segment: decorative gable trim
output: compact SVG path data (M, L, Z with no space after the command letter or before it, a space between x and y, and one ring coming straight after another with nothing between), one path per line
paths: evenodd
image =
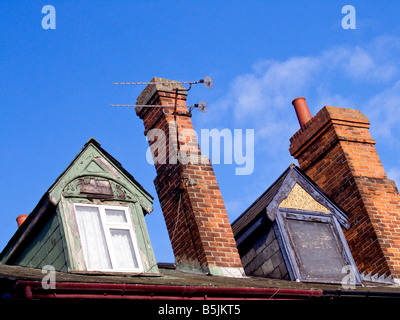
M268 217L272 221L274 221L277 213L280 208L290 208L293 210L316 211L324 213L332 213L344 228L348 229L350 225L348 221L347 214L341 209L314 183L296 166L292 164L279 189L276 193L271 202L267 206L265 211ZM302 194L306 196L304 199L298 199L300 189ZM297 194L297 199L293 193L291 199L290 196L294 189ZM297 208L292 204L296 202ZM294 186L298 184L298 188ZM316 210L317 207L320 211Z
M97 141L92 138L88 141L80 152L66 169L49 189L49 194L50 200L54 205L58 204L62 196L76 196L80 197L85 196L92 199L113 199L125 201L139 201L145 215L153 211L152 203L153 197L147 193L139 183L123 168L121 164L117 161L103 149ZM110 185L105 181L110 181Z
M78 177L65 186L62 193L65 198L71 198L104 199L102 200L111 199L121 201L135 202L139 201L139 197L130 191L123 185L116 181L99 175L91 175L87 176L82 176Z
M90 162L85 169L87 172L94 173L101 173L105 171L95 160L94 160Z
M284 208L293 209L313 211L319 212L330 213L330 211L325 207L318 202L308 193L297 183L295 183L287 198L282 201L279 205L280 208Z

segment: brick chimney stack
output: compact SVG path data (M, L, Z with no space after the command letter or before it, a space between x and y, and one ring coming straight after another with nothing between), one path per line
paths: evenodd
M368 119L357 110L325 106L291 138L290 152L299 162L301 168L329 195L349 214L350 228L345 233L350 248L358 268L362 272L391 276L399 283L400 275L400 197L394 181L388 179L375 148L375 141L370 137Z
M147 86L137 99L137 105L169 105L173 107L136 107L136 113L144 121L145 131L152 153L157 175L154 181L170 238L176 262L179 268L216 275L233 276L243 276L244 273L226 210L209 158L201 155L195 132L191 120L191 115L186 105L187 91L182 85L174 81L158 78L152 78L153 83Z

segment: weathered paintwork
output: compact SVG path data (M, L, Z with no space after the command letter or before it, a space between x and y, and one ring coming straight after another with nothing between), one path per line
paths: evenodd
M352 267L355 283L360 284L361 279L341 228L348 228L349 224L346 213L333 202L299 169L292 164L271 187L251 205L249 209L234 222L233 226L240 255L247 275L263 276L268 278L337 283L343 278L342 267Z
M60 226L56 211L54 211L47 222L36 236L25 249L16 261L15 264L17 265L35 268L41 268L47 265L52 265L56 270L66 272L68 271L67 261L65 255L65 248L60 230Z
M74 203L80 203L100 205L122 206L128 208L137 240L138 247L144 268L144 272L157 273L158 269L145 221L144 216L152 211L152 198L121 166L118 162L102 149L96 140L90 139L68 167L50 188L47 192L48 201L56 208L53 213L47 214L47 221L32 235L33 241L14 241L21 248L7 248L1 259L3 263L8 263L9 253L13 253L13 264L39 268L47 264L53 265L57 271L87 271L83 253L74 208ZM17 258L15 252L19 252ZM37 223L37 219L32 219Z

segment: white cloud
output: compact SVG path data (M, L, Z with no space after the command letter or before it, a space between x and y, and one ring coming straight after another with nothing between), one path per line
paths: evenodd
M382 53L383 48L388 46L394 50L400 53L400 46L388 45L389 39L381 40L373 40L370 44L363 47L358 46L352 47L345 46L332 48L322 53L320 57L322 70L329 76L337 74L342 74L349 80L353 80L373 83L389 81L397 75L399 70L398 59L393 59L387 52L384 56ZM399 39L395 38L390 41L396 43Z
M235 125L255 129L255 143L256 153L263 153L275 162L283 154L288 154L289 139L299 128L295 113L291 104L292 100L299 96L305 96L313 115L325 105L359 109L369 117L380 128L375 131L380 135L389 137L400 136L397 128L400 128L400 113L398 109L400 98L400 81L393 84L393 80L399 75L400 65L400 38L379 37L364 46L337 46L313 56L296 56L283 61L275 60L258 60L252 67L251 72L237 76L232 82L229 90L218 102L219 106L224 106L231 111Z
M377 137L390 138L392 142L396 138L400 137L400 113L399 109L400 99L400 81L396 81L392 86L387 88L370 98L366 106L369 118L372 124L371 127Z
M257 62L253 67L254 73L241 75L235 78L231 87L231 98L233 105L236 120L258 119L258 117L254 117L254 112L268 113L270 117L276 116L276 110L281 110L285 108L289 99L300 94L313 83L313 77L319 66L320 60L310 57L295 57L283 62L270 60Z
M399 190L400 184L400 169L398 168L390 168L387 173L388 178L394 180Z
M347 62L344 62L345 69L349 77L359 78L362 77L367 76L372 73L376 73L376 66L373 59L368 53L358 47L354 50L353 54L349 55Z
M379 83L388 83L398 75L399 65L398 61L383 59L376 55L382 51L381 46L387 45L388 40L384 41L382 39L373 41L376 45L372 48L350 47L336 47L322 52L318 55L314 56L293 57L284 61L270 60L260 60L253 65L252 72L238 76L233 80L229 92L221 99L220 104L229 106L233 111L234 117L237 123L249 122L262 127L267 123L285 122L285 116L290 109L292 99L304 95L318 101L329 98L335 103L346 104L351 103L351 98L342 96L339 92L333 92L340 85L348 84L350 86L358 85L353 93L357 94L363 84L368 85ZM400 54L400 45L391 47ZM392 42L400 40L396 38ZM393 91L397 94L397 88Z
M393 64L389 63L378 64L372 56L366 50L356 47L352 53L348 56L348 61L344 61L344 66L348 76L355 79L374 82L379 81L388 81L395 75L397 71L397 67Z

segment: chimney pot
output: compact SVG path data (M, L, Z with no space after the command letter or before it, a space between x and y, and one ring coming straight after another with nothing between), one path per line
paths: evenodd
M23 214L19 215L16 219L18 226L19 227L21 226L24 221L25 221L28 216L28 214Z
M304 97L298 97L292 101L293 106L294 106L299 123L301 128L312 118L309 109L307 105L306 100Z

